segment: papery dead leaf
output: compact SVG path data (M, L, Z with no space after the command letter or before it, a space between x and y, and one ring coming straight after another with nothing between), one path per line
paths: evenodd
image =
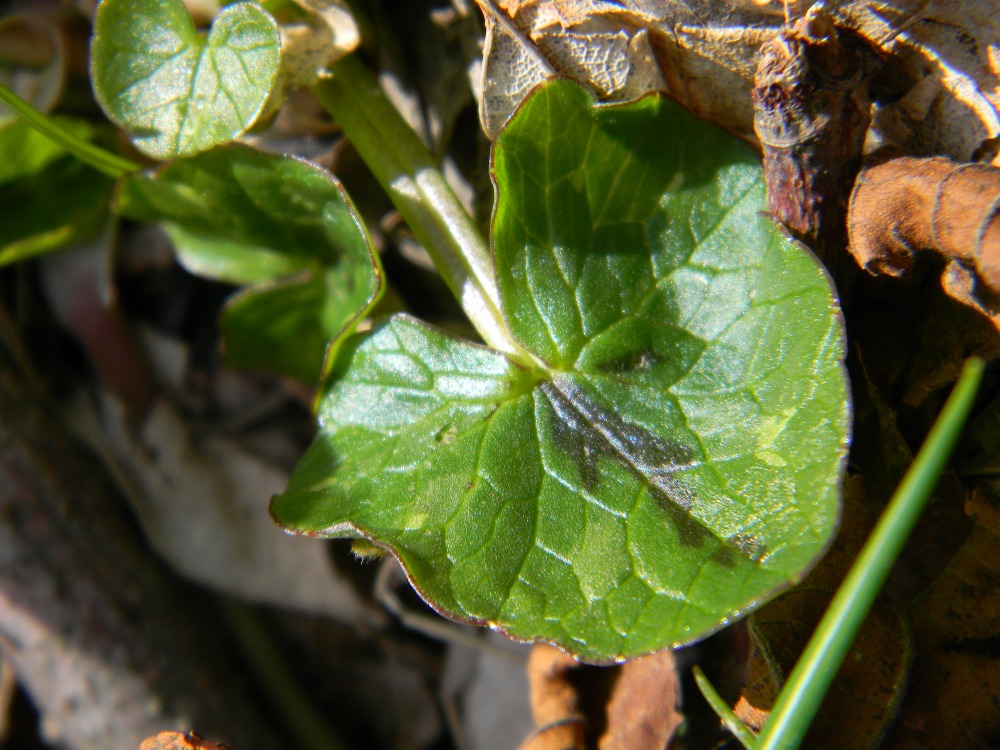
M664 90L693 112L748 140L755 140L750 102L758 51L785 23L784 13L756 2L659 0L478 0L488 21L481 116L486 133L493 136L530 88L553 73L571 76L595 90L604 100L624 101L654 89ZM1000 135L1000 16L988 0L852 0L827 4L837 26L852 31L886 63L875 87L874 123L870 133L871 143L894 143L910 154L945 155L968 161L988 148L990 140ZM788 3L792 13L804 13L805 3Z
M369 616L356 592L330 568L325 550L299 544L276 528L264 512L268 496L279 491L287 480L284 472L223 436L203 437L175 406L159 396L145 351L110 298L114 296L108 275L108 247L97 243L46 256L41 263L40 280L57 319L80 343L101 383L101 396L95 399L88 396L66 405L66 415L115 470L152 545L181 572L206 585L249 599L329 614L343 621L356 622Z
M306 86L326 74L326 67L355 50L360 42L359 29L349 9L342 0L294 0L297 4L310 13L308 22L281 24L282 39L281 71L287 85L292 88Z
M561 750L596 746L602 750L660 750L665 747L683 720L678 710L680 692L673 652L668 651L650 655L612 668L584 666L568 655L549 645L537 645L533 648L528 667L533 714L538 729L522 744L520 750Z
M207 741L192 733L165 731L143 741L139 750L232 750L229 745Z
M1000 510L995 499L975 491L965 505L966 512L976 524L967 542L940 576L915 604L921 615L914 623L917 652L908 700L887 745L891 750L918 747L986 747L1000 735L1000 671L997 667L996 645L1000 634L1000 558L996 553L1000 540Z

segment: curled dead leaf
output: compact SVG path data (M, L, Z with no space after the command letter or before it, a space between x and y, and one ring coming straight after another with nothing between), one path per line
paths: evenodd
M143 741L139 750L231 750L230 746L221 743L209 742L203 739L194 733L185 733L170 731L165 731Z
M678 708L680 694L673 652L663 652L644 657L613 668L584 666L562 651L548 645L535 645L528 665L533 717L538 729L525 740L519 750L564 750L571 748L597 747L603 750L660 750L665 747L682 721Z
M572 656L554 647L542 644L534 646L529 661L528 670L533 718L537 728L522 744L520 750L553 750L584 747L584 732L585 720L579 708L579 697L569 678L571 671L583 668Z
M891 157L891 152L875 156L858 178L850 203L849 228L852 253L860 265L873 274L903 275L912 268L915 254L922 250L932 250L975 274L977 285L971 292L979 299L978 306L1000 294L1000 169L977 163L960 164L942 157L933 158Z

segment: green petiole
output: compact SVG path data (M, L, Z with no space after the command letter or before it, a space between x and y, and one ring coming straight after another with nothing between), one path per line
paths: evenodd
M534 365L534 360L512 337L502 316L489 246L449 185L427 149L382 91L379 85L356 58L349 56L330 67L330 75L313 85L313 92L339 124L388 194L417 238L430 254L438 270L487 344L507 354L523 364Z

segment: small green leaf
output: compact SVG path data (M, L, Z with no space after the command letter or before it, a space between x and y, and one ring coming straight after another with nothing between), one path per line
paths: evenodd
M180 262L194 273L230 283L265 285L247 290L233 299L223 315L227 357L235 367L263 367L313 382L319 373L326 345L365 313L381 291L381 268L367 234L345 192L329 173L301 159L263 153L237 143L168 163L152 173L125 176L118 191L117 211L132 219L161 222L174 243Z
M291 375L307 382L315 382L324 362L327 343L339 335L347 322L365 308L372 295L372 265L356 262L337 264L319 273L308 273L304 277L260 285L246 289L229 302L224 311L221 324L225 339L227 363L232 367L244 369L262 368Z
M61 248L72 242L95 236L106 224L113 181L72 157L55 158L41 165L51 155L37 153L17 166L14 171L29 171L27 175L0 185L0 237L0 266L20 261Z
M69 155L65 148L40 132L25 120L15 117L0 123L0 214L5 218L0 224L0 266L20 261L61 248L70 243L93 236L105 226L109 213L108 206L113 182ZM51 117L53 126L81 139L89 139L94 130L87 122L66 117Z
M98 99L112 121L129 131L138 150L154 158L163 159L192 154L235 139L253 124L262 110L277 77L281 44L278 26L270 15L255 3L241 2L225 7L217 17L207 38L198 32L182 0L102 0L96 12L91 53L92 82Z
M848 433L848 405L840 314L828 277L810 254L787 239L763 216L764 188L758 157L748 148L664 99L650 97L628 106L597 106L581 87L556 80L529 98L495 143L494 162L498 194L493 240L503 312L514 338L539 361L537 369L523 369L500 354L454 339L405 317L394 317L354 343L322 403L319 436L272 507L277 522L302 533L363 537L394 551L416 587L436 609L460 620L489 624L521 639L552 641L588 661L628 658L701 638L801 579L826 548L835 530Z
M14 117L0 124L0 184L37 174L55 159L66 155L66 150L22 119ZM85 121L62 117L54 117L53 122L67 131L81 138L88 139L92 134L93 128Z

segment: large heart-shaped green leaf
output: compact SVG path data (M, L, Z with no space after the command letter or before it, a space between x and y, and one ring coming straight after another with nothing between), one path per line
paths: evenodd
M96 12L91 50L92 80L97 97L110 118L130 132L137 149L158 160L191 154L234 139L251 126L261 112L278 74L281 43L278 25L268 13L255 3L241 2L225 7L215 20L207 39L198 32L182 0L102 0Z
M590 661L610 661L700 639L803 577L829 543L836 526L849 425L841 317L827 275L808 252L783 237L761 212L765 198L759 159L748 148L666 100L651 97L627 106L598 106L575 84L557 80L530 97L495 143L497 197L493 242L503 309L511 333L536 360L520 363L398 315L346 348L320 412L320 434L271 509L278 522L300 533L365 537L394 551L425 599L455 619L490 624L517 638L549 640Z
M154 172L129 174L119 183L117 211L133 219L161 222L172 240L181 263L196 274L236 284L258 284L233 298L223 315L227 359L233 366L265 368L314 382L320 373L327 344L363 315L381 292L381 268L362 222L342 187L329 173L304 160L264 153L236 143L168 163Z

